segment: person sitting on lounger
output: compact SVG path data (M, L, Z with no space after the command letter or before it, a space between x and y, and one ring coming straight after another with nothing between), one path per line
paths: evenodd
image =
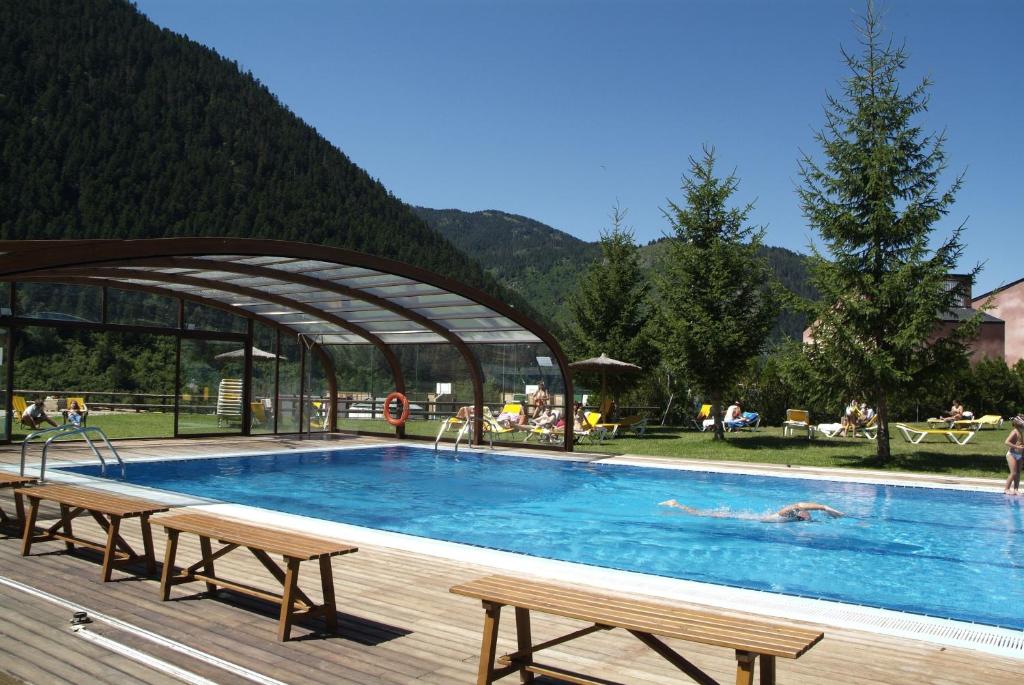
M539 416L530 422L535 426L541 428L553 428L558 419L559 412L550 408L545 408Z
M67 411L66 416L67 423L72 425L75 427L81 427L83 418L81 411L81 408L76 400L72 400L71 404Z
M521 406L518 413L504 412L498 415L497 421L503 428L509 428L524 427L528 425L527 417Z
M781 523L813 520L811 511L823 511L831 518L843 517L843 513L826 505L812 502L800 502L788 505L769 515L761 515L752 513L697 509L678 503L674 498L658 504L664 506L676 508L690 515L715 518L726 518L744 520L755 520L771 523Z
M39 427L44 422L49 423L52 427L57 427L57 423L47 416L44 406L44 400L38 399L28 405L22 415L21 419L22 423L34 429Z
M951 422L961 420L964 415L964 408L959 400L954 400L948 414L939 418L939 420Z

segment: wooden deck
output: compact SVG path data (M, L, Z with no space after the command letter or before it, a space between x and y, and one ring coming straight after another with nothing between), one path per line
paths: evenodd
M161 602L158 578L142 579L116 570L109 584L98 581L99 555L88 551L67 553L63 550L21 558L18 538L0 538L0 682L55 683L90 682L171 684L180 680L79 637L67 627L72 611L3 581L10 581L42 591L280 681L290 683L467 683L475 681L482 618L479 602L448 593L451 586L495 571L486 567L365 544L332 570L338 599L339 630L336 636L313 632L299 622L289 643L272 639L278 618L276 606L240 596L194 601L189 599L202 585L175 587L168 602ZM1018 683L1023 662L977 652L814 625L825 633L825 639L798 661L778 664L779 683ZM622 682L646 684L687 682L676 670L627 633L605 632L551 650L551 659ZM212 440L123 442L118 447L127 459L144 455L298 449L311 446L308 441L216 439ZM145 639L134 632L97 620L87 630L219 683L244 683L250 680ZM674 642L687 657L718 680L731 681L736 667L732 654L724 649ZM275 589L257 560L244 555L229 555L218 562L218 568L269 590ZM537 615L532 628L537 639L565 633L581 624L552 616ZM501 631L498 650L515 651L514 629L510 621ZM18 463L18 448L0 449L0 463ZM308 588L318 588L315 568L301 570ZM40 522L57 520L58 508L42 508ZM198 555L198 543L182 539L182 552ZM125 536L132 545L140 543L138 530L130 528ZM156 558L163 558L164 536L156 537ZM82 533L99 534L90 521L81 521ZM67 458L72 448L62 449L51 458Z

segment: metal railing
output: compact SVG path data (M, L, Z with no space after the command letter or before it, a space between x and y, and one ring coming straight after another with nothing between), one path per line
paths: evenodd
M21 446L21 454L20 475L24 476L26 463L27 447L33 439L47 437L43 447L40 465L39 481L44 481L48 450L51 443L60 438L81 435L101 464L101 476L106 476L106 461L90 438L89 433L98 434L116 459L120 466L121 478L125 479L125 465L122 459L103 431L97 427L83 427L66 424L61 426L33 432L24 439Z

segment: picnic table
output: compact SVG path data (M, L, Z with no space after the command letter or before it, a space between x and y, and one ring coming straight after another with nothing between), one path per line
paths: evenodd
M165 528L168 537L161 579L161 599L169 600L171 586L200 581L205 582L208 594L215 594L219 587L280 604L278 639L283 642L289 639L292 625L296 616L322 617L329 632L337 632L336 604L331 565L331 557L356 552L359 548L342 542L262 525L254 524L200 511L181 511L154 518L155 523ZM282 594L278 595L216 574L214 561L239 547L246 547L282 586ZM297 586L301 561L317 560L319 564L323 602L318 606ZM195 534L200 539L201 559L176 573L175 564L180 533ZM285 566L284 570L271 558L271 554L282 555ZM214 553L211 540L216 540L224 546Z
M155 560L149 519L152 514L169 510L165 504L96 489L64 484L48 484L29 488L19 488L14 492L28 498L30 506L23 533L22 556L29 556L33 543L54 540L63 540L68 550L74 549L75 545L95 549L103 553L101 577L104 582L110 581L113 567L143 561L148 575L155 575ZM79 537L73 534L72 520L87 513L106 531L106 541L99 542ZM136 553L120 534L120 524L124 518L139 518L144 548L143 554ZM60 520L38 533L35 526L42 501L58 503L61 511Z

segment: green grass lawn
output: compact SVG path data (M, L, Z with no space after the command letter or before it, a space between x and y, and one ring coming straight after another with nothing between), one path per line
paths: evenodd
M979 431L969 444L961 446L948 442L943 436L930 436L919 445L908 444L892 425L891 430L896 433L890 441L892 459L881 463L876 456L876 442L861 438L829 438L784 437L781 428L765 427L755 432L747 431L728 433L725 441L713 441L711 434L665 427L650 427L644 438L620 437L600 445L580 445L580 450L619 455L627 454L758 463L891 470L991 478L1005 478L1007 471L1004 441L1009 429Z
M577 450L614 455L632 455L858 469L877 469L999 479L1005 478L1007 470L1003 442L1010 428L980 431L968 445L960 446L948 442L941 436L932 436L919 445L907 444L897 432L890 441L893 458L884 463L877 460L875 442L860 438L820 438L784 437L781 428L764 427L755 432L747 431L728 433L725 441L713 441L711 434L671 427L651 426L643 438L627 436L609 440L600 445L588 444L578 446ZM111 438L142 437L171 437L173 428L173 415L158 413L117 413L89 416L89 425L101 427ZM179 430L196 433L237 432L238 426L218 427L216 417L209 415L181 415ZM349 420L339 420L338 428L390 434L394 429L382 420ZM407 435L435 437L441 424L437 421L413 420L407 423ZM522 445L522 433L503 444ZM16 443L25 436L24 428L12 435Z

